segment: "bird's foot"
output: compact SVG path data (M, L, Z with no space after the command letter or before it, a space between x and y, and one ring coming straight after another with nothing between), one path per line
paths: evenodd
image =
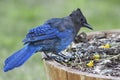
M46 56L41 59L43 60L52 60L56 58L56 56Z
M44 53L44 58L43 56L42 60L51 60L55 58L55 56L53 56L45 52Z
M61 57L58 57L54 58L55 61L62 64L63 62L64 64L64 59Z
M59 53L58 56L60 56L62 60L62 61L66 62L76 59L72 56L68 56L61 53Z

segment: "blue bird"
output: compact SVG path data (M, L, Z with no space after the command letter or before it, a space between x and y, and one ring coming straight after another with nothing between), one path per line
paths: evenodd
M86 19L79 8L75 10L69 15L69 16L61 18L53 18L47 21L42 25L36 27L30 30L29 31L26 36L24 40L23 39L24 47L13 54L5 60L4 71L5 72L6 72L20 66L26 62L31 56L37 52L41 51L45 53L49 53L50 52L54 54L62 56L60 54L61 51L65 50L67 46L71 44L71 43L77 35L81 27L86 27L90 29L92 29L92 27L88 24Z

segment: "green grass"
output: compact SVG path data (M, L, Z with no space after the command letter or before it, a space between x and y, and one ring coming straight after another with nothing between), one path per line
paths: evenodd
M119 6L120 1L118 0L0 0L0 54L0 80L46 80L46 76L43 65L43 62L42 62L40 53L37 54L30 58L28 62L26 63L21 67L17 69L15 69L7 73L4 73L2 69L3 69L4 60L15 51L21 48L22 46L22 42L21 42L25 36L28 30L43 23L48 19L52 18L53 17L63 17L67 15L72 11L77 8L81 8L82 11L86 17L89 23L94 27L94 31L110 30L115 29L120 29L120 5ZM81 31L89 32L91 31L85 28L82 28Z

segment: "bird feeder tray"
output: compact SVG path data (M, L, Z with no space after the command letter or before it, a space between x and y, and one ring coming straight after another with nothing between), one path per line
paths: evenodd
M108 76L96 74L85 72L83 72L79 70L74 69L70 67L65 66L53 60L44 60L44 65L46 73L47 79L48 80L120 80L120 77ZM89 39L90 38L91 38L95 35L101 35L103 33L109 34L120 33L120 30L113 30L111 31L107 31L93 32L87 34Z

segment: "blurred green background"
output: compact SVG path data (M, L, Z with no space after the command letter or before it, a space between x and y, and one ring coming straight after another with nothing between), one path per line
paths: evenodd
M5 73L4 73L2 69L3 69L4 60L15 51L21 48L22 46L22 42L21 42L25 36L28 30L43 23L48 19L55 17L63 17L67 15L77 8L81 8L82 11L86 17L89 23L94 27L94 31L110 30L115 29L120 29L120 0L0 0L0 80L46 80L45 72L43 67L43 63L41 59L41 55L39 53L30 58L28 62L18 69L15 69L9 72ZM81 31L89 32L91 31L85 28L82 28Z

